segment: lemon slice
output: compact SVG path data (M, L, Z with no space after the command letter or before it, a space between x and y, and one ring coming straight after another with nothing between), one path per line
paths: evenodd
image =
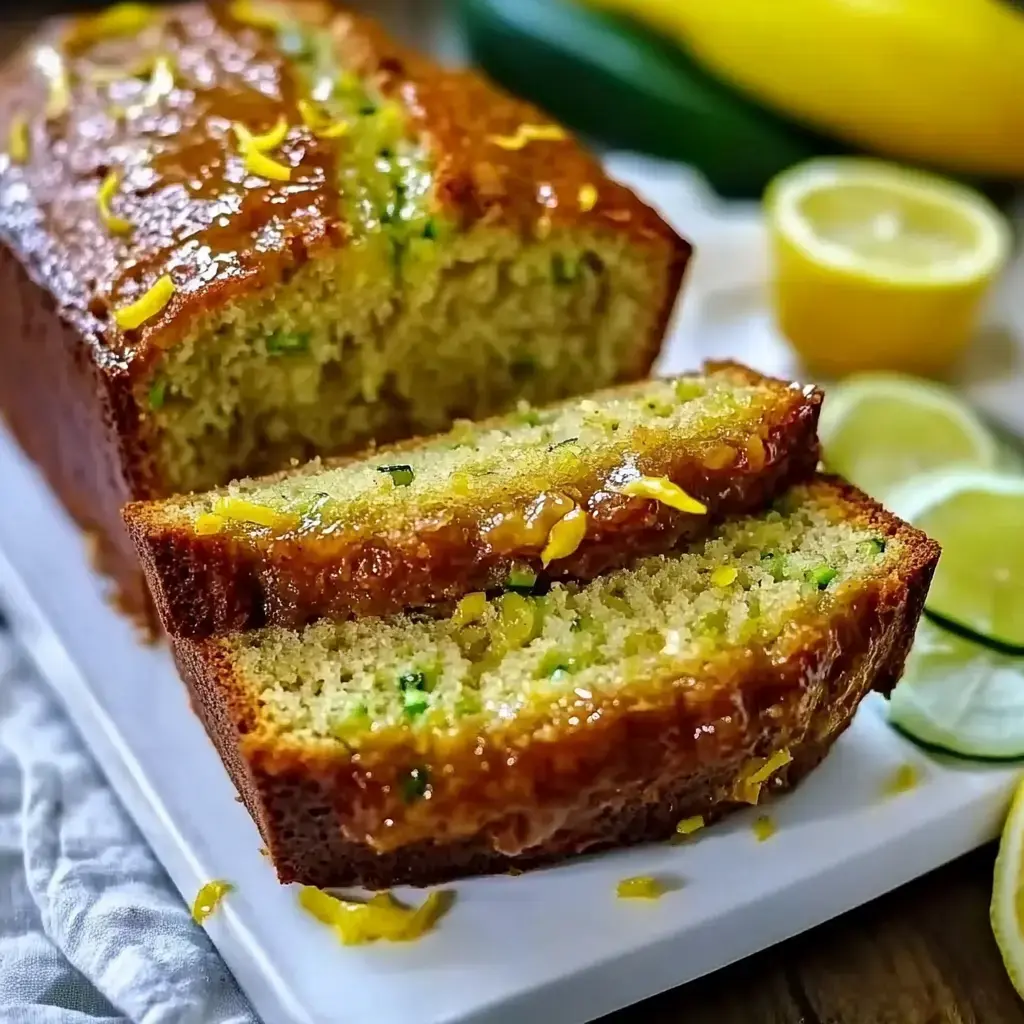
M980 301L1009 256L1011 235L1007 223L995 208L977 192L938 177L873 160L851 158L810 160L784 172L771 183L765 195L765 209L775 257L774 300L780 328L809 366L820 373L836 376L863 370L886 369L929 375L945 372L962 352L976 323Z
M994 936L1010 979L1019 995L1024 999L1024 861L1024 781L1016 789L1003 830L995 863L992 899L990 906L990 920Z
M1024 759L1024 659L1000 655L925 621L920 627L903 676L889 698L889 721L919 742L965 757L985 759Z
M827 467L843 475L877 499L884 500L889 492L915 475L958 466L994 469L1000 461L1000 445L976 414L948 389L919 379L894 374L876 373L855 376L828 390L821 414L820 433Z
M891 494L888 501L895 512L924 530L942 545L943 551L926 603L927 613L942 625L1002 653L1024 656L1024 477L979 470L955 470L918 477Z

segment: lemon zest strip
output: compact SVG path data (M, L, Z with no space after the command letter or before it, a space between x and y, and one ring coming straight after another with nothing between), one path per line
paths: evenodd
M111 212L110 203L120 184L120 178L117 172L112 170L106 176L97 193L97 202L101 220L107 230L116 235L125 235L131 233L133 227L130 221Z
M642 476L628 482L619 488L619 493L629 497L640 497L658 501L682 512L694 514L707 514L707 506L693 498L680 487L665 477L657 477Z
M296 516L279 512L267 506L236 497L222 497L215 501L212 508L212 513L224 519L248 523L273 529L283 530L292 529L299 523Z
M245 152L251 148L262 153L276 148L284 141L289 129L288 121L281 114L272 128L263 134L255 134L239 122L232 123L232 128L238 140L240 151Z
M652 876L636 876L621 880L616 886L616 893L619 899L658 899L667 891L665 885Z
M115 322L122 329L134 329L161 312L166 306L176 290L173 280L167 275L163 275L137 301L114 311Z
M590 212L596 206L598 198L598 189L592 184L587 183L580 186L578 194L578 202L581 211L585 213Z
M487 136L488 140L501 148L511 151L521 150L531 142L540 141L560 141L568 138L565 130L560 126L552 124L545 125L521 124L513 135L492 134Z
M702 815L696 815L680 820L676 826L676 833L683 836L691 834L705 827L705 822Z
M231 883L220 879L216 879L204 884L197 893L191 910L192 918L197 924L201 924L213 914L226 895L235 890L235 886Z
M14 116L9 127L8 140L8 155L13 163L22 164L28 160L30 146L28 121L24 115L19 114Z
M291 177L292 168L271 158L255 148L250 147L244 150L245 168L249 173L272 180L289 181Z
M542 565L546 568L552 561L568 557L576 551L586 536L588 523L585 510L577 505L552 526L549 532L546 544L541 554Z

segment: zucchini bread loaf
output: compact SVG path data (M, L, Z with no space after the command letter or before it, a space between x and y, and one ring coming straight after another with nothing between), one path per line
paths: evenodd
M821 760L870 688L888 692L901 673L938 555L938 546L838 479L821 477L790 490L767 512L725 520L703 541L614 570L586 583L557 581L533 593L469 594L452 610L314 623L299 631L273 627L208 640L173 640L176 657L204 722L268 847L281 878L323 886L425 884L467 874L530 867L587 850L668 837L684 817L712 818L790 785Z
M598 164L537 110L507 97L472 74L445 71L388 40L377 27L324 3L241 0L216 6L120 4L98 15L52 24L0 72L0 297L8 322L0 337L0 412L76 518L99 537L101 560L138 603L142 577L118 513L123 502L219 486L238 476L281 469L290 461L446 428L457 417L476 417L645 376L658 349L690 248L627 190L604 179Z
M392 613L514 583L532 586L552 578L587 579L645 553L657 553L708 532L723 516L760 510L789 486L812 477L818 463L817 421L821 395L816 389L765 378L736 364L710 365L705 373L629 385L549 407L522 406L515 414L477 424L463 423L447 434L369 453L361 458L310 464L269 478L243 481L206 494L129 505L124 512L167 632L191 637L270 624L300 626L314 618Z

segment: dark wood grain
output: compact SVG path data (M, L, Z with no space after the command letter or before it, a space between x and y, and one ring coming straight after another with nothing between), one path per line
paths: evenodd
M670 992L604 1019L601 1024L1024 1024L1024 1007L1007 979L989 927L988 915L994 847L987 847L813 931L692 984Z

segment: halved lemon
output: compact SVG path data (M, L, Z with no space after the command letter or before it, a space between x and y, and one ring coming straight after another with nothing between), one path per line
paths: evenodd
M1024 780L1017 787L1004 827L995 864L990 916L991 926L1007 972L1018 994L1024 999Z
M948 388L913 377L884 373L855 375L828 390L821 414L820 431L826 467L844 476L878 500L885 500L890 492L918 474L956 467L995 469L1000 459L999 443L978 416Z
M878 368L933 376L948 371L970 339L984 294L1007 260L1011 244L1009 226L993 205L975 191L939 177L874 160L855 158L824 158L797 165L776 177L765 194L765 208L775 259L773 286L775 308L780 329L812 370L831 377Z
M892 510L937 540L944 549L925 605L929 615L943 626L999 652L1015 656L1024 655L1024 477L988 471L961 469L915 478L887 497Z

